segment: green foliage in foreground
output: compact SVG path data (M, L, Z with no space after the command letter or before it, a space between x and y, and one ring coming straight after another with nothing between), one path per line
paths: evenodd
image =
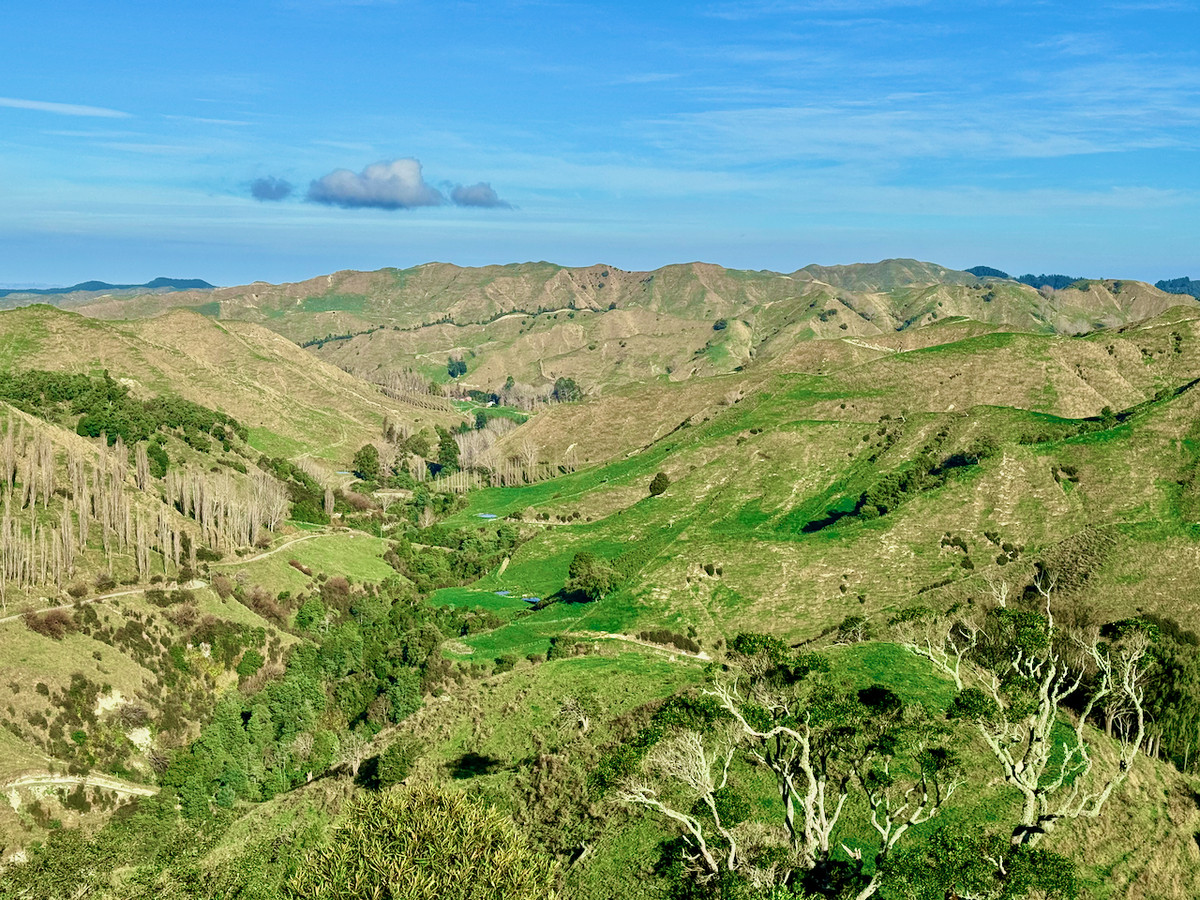
M293 900L356 900L383 897L401 900L554 900L555 864L529 847L508 817L447 788L425 787L409 791L364 796L354 801L328 843L313 852L287 886L284 896Z
M948 896L976 897L988 900L1021 900L1030 896L1044 900L1072 900L1078 896L1080 887L1073 862L1059 854L1026 845L1013 847L1005 837L987 833L977 825L965 828L942 827L934 830L926 845L902 850L886 862L882 896L890 900L943 900ZM993 860L1003 861L1001 868L994 864Z
M952 730L921 705L908 705L887 686L876 684L856 691L834 678L829 658L808 651L795 652L774 636L742 633L733 640L724 667L713 666L713 686L687 707L663 707L650 730L639 735L636 753L621 761L617 796L626 803L653 811L679 832L680 844L670 852L677 869L678 896L722 898L764 896L764 889L788 890L798 885L819 896L866 899L880 888L885 865L910 827L934 819L961 782L961 766ZM730 774L733 762L743 756L770 772L783 803L768 830L773 836L749 838L737 827L751 814L752 799ZM850 860L839 858L833 830L851 827L855 812L877 831L877 841ZM611 756L600 769L616 769Z
M283 675L249 698L234 690L222 696L211 719L192 746L177 752L161 778L164 794L177 799L184 817L192 822L210 819L216 809L231 808L241 801L259 802L290 790L344 761L357 769L351 750L360 735L372 735L388 724L399 722L421 706L423 689L448 673L435 648L446 635L459 633L468 614L447 608L435 609L417 601L397 579L376 590L352 594L344 578L327 579L322 588L331 623L323 633L293 650Z

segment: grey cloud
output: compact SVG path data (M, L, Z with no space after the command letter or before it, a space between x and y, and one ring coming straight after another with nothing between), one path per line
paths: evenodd
M463 207L501 208L512 208L511 204L501 199L489 183L481 182L473 185L457 185L450 191L450 199L455 205Z
M420 162L413 158L401 158L390 161L382 161L368 166L359 174L346 169L339 169L311 182L307 195L309 201L346 208L406 209L424 206L437 206L445 203L446 199L441 192L424 181Z
M293 184L283 179L270 176L255 179L250 186L250 193L253 198L260 201L281 201L290 195L294 189Z

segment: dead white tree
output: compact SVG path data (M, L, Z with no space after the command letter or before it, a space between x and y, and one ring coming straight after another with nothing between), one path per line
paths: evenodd
M687 861L698 881L705 882L719 877L723 871L736 871L739 864L738 841L731 827L722 821L716 795L728 782L730 766L737 750L736 735L727 730L708 743L695 731L685 731L671 736L656 745L645 760L640 774L626 781L618 793L618 798L624 802L648 808L680 825L690 850ZM701 805L708 815L702 817L693 811ZM718 849L717 834L723 839L724 850Z
M136 445L135 452L136 484L139 490L145 491L149 489L150 481L150 471L148 455L146 449L145 442L140 442Z
M825 677L825 660L814 654L794 653L781 642L768 637L739 635L726 660L726 670L704 694L716 703L705 734L690 729L672 734L650 752L640 774L625 784L620 798L652 809L682 826L692 854L689 861L698 880L710 879L726 871L736 871L760 887L793 882L795 872L805 872L819 880L833 875L832 837L848 810L870 810L869 823L878 836L873 871L881 872L887 857L913 827L933 819L959 786L957 757L949 749L931 744L949 731L917 704L907 705L895 694L879 685L856 692ZM764 834L764 824L722 821L735 806L719 795L728 782L730 762L738 752L773 775L780 795L781 820L771 830L773 845L786 853L756 854L750 834ZM862 865L857 899L866 900L878 891L880 878ZM862 862L862 852L847 849L847 853ZM866 802L850 802L853 794Z
M909 643L909 647L955 675L960 689L949 714L974 725L1000 766L1003 780L1022 796L1022 810L1010 837L1013 845L1033 845L1063 820L1097 817L1113 792L1125 780L1145 738L1144 680L1148 641L1144 633L1135 630L1114 642L1102 641L1097 629L1063 629L1056 623L1053 610L1053 581L1041 571L1034 585L1044 603L1042 611L997 605L967 629L962 618L942 618L943 642ZM1107 704L1123 710L1117 719L1118 761L1109 772L1099 773L1090 742L1088 720ZM1066 738L1056 738L1068 699L1078 711ZM1003 600L1008 594L995 591L993 596ZM968 653L971 663L962 665Z

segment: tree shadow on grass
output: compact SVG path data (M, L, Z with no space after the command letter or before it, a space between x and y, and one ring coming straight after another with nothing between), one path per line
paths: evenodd
M456 780L468 779L484 775L494 774L507 768L501 759L472 752L468 752L449 763L448 768L452 778Z
M380 757L376 755L365 760L360 764L358 773L354 780L356 785L367 790L376 791L380 790L379 769Z

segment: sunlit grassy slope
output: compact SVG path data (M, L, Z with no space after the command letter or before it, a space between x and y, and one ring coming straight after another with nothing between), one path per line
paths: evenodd
M623 433L633 452L543 483L475 492L452 524L479 522L479 514L517 515L539 530L504 569L474 586L479 607L496 608L496 591L511 591L499 611L513 621L499 630L465 639L457 649L484 657L542 649L557 631L634 632L644 628L693 626L710 639L750 626L796 638L811 636L851 613L879 619L914 601L978 598L997 578L1020 582L1040 559L1074 573L1064 589L1082 591L1108 616L1149 608L1200 626L1200 568L1195 551L1200 505L1194 478L1200 393L1187 387L1200 371L1195 320L1174 317L1129 330L1075 338L995 333L857 363L823 374L780 374L745 382L743 399L706 406L683 427L633 421ZM872 521L850 515L819 528L819 521L853 510L860 495L888 473L903 471L924 451L941 460L986 438L998 447L992 456L957 470L938 487L909 496L893 512ZM616 593L592 605L563 603L525 614L517 604L521 596L545 597L562 588L571 558L582 549L610 559L640 553L638 572ZM546 435L559 424L576 443L588 441L580 418L590 405L599 431L620 407L602 402L543 413L524 428ZM646 487L659 470L673 482L664 495L650 498ZM644 444L628 431L662 431ZM1115 414L1101 423L1098 414L1108 405ZM452 602L469 605L472 596L459 593ZM943 539L961 537L967 552Z
M141 396L174 395L227 412L251 429L251 446L270 455L291 456L307 454L344 464L364 442L378 437L383 417L415 427L454 423L458 417L407 406L388 399L373 387L314 357L267 329L241 322L221 323L184 310L160 317L130 322L102 322L42 305L0 312L0 371L34 369L96 373L106 370Z

